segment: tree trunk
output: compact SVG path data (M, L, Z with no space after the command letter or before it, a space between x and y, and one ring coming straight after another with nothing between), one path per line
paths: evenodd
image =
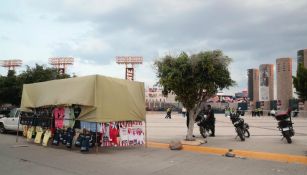
M203 101L200 105L196 105L193 109L189 110L186 111L189 111L189 126L187 132L186 140L190 141L194 141L195 139L193 137L193 132L195 120L197 116L197 115L204 107L205 103Z
M189 122L188 127L189 125L187 132L186 140L191 141L195 140L193 137L193 132L195 120L194 119L195 117L193 116L197 114L193 114L195 113L195 110L189 110Z

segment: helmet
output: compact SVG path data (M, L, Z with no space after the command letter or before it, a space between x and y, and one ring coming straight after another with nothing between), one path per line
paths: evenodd
M270 113L271 115L275 116L276 115L276 111L275 110L271 110Z

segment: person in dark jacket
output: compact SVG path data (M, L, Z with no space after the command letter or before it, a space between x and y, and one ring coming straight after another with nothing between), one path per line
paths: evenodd
M207 116L207 120L210 126L211 134L208 136L215 137L215 119L214 112L211 107L211 105L207 105L207 113L206 111Z

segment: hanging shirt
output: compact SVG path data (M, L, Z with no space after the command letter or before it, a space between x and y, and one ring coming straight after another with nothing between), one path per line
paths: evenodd
M55 127L58 128L63 128L64 118L64 114L65 112L63 107L58 107L57 109L56 107L53 111L53 113L55 121Z
M69 114L70 116L69 125L72 129L73 128L75 124L75 119L74 112L73 108L70 107L69 110Z
M117 144L118 128L117 130L116 126L113 126L109 127L110 140L113 144Z
M128 128L126 127L120 127L120 131L119 132L121 141L128 141Z
M67 107L65 107L64 110L64 124L65 128L71 127L70 126L70 122L71 118L70 113L70 109Z
M128 140L131 142L135 141L134 140L133 130L130 126L128 129Z
M96 132L96 125L97 127L97 132L100 131L101 131L101 124L99 123L96 124L95 122L86 122L82 121L80 122L81 128L84 128L90 131L95 132Z
M81 108L80 107L77 107L73 108L73 110L75 119L76 118L78 118L81 112Z
M105 130L103 137L108 138L108 140L110 136L109 131L109 127L111 126L107 123L104 124L105 128L104 126L104 132Z
M144 144L145 143L144 138L144 133L142 131L140 134L140 144Z

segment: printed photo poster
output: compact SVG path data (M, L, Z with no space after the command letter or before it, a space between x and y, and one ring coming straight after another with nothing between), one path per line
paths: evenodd
M138 121L129 121L128 134L129 145L143 145L145 142L144 138L144 134L142 124L143 126L142 122Z
M260 80L260 99L258 100L263 101L269 101L269 73L268 66L264 65L261 65L260 68L260 78L259 76Z
M145 144L145 138L143 128L143 122L137 121L121 121L119 122L102 123L102 127L101 132L102 135L101 144L102 147L108 147L127 146L141 145Z

